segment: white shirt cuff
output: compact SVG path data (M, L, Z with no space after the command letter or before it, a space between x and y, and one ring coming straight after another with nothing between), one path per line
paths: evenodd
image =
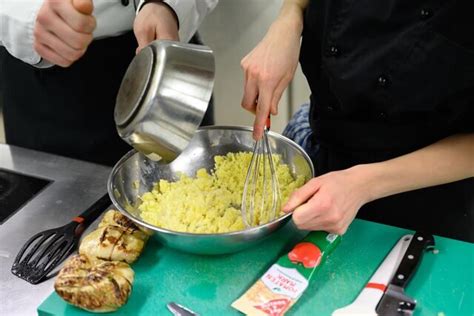
M36 18L39 10L43 3L42 1L33 1L30 5L21 7L20 11L16 2L1 2L2 7L0 10L0 45L4 46L11 55L29 64L34 65L40 62L41 58L34 48L34 30Z

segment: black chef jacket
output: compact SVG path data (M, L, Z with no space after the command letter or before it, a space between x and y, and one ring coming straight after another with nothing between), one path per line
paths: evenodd
M0 102L4 106L3 111L6 139L8 144L24 147L102 164L113 165L128 151L133 149L120 138L116 130L113 115L116 97L123 77L131 61L135 55L137 44L134 34L130 31L122 35L93 41L83 57L68 68L54 67L43 69L38 69L11 56L4 48L0 46ZM213 124L212 100L202 124L206 125ZM199 43L199 38L195 36L190 42Z
M358 164L387 160L426 146L453 134L474 132L474 24L471 1L463 1L333 0L314 0L306 8L300 61L312 91L310 120L315 140L322 147L314 164L318 174L346 168ZM425 229L437 234L474 241L474 178L449 184L396 195L367 204L359 212L358 217L413 229Z

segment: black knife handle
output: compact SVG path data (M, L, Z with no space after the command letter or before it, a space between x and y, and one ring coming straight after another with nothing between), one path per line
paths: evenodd
M393 277L390 283L391 284L404 288L414 273L421 260L422 257L425 250L434 247L435 243L434 237L430 234L422 232L416 232L413 236L407 249L400 263L398 268Z

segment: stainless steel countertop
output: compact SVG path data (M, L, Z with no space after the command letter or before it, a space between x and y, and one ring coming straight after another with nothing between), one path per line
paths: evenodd
M31 236L40 231L64 225L103 195L106 191L106 183L111 169L107 167L16 147L0 144L0 168L24 174L54 180L49 185L0 226L0 315L4 316L37 315L36 308L53 290L54 279L33 286L29 283L14 276L10 271L14 259L19 249ZM90 226L95 227L94 223Z

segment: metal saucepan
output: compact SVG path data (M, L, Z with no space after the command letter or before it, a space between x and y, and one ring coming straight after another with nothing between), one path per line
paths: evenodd
M206 46L188 44L171 41L160 40L153 42L143 49L131 62L124 77L117 97L114 115L118 133L129 144L152 159L168 162L172 161L185 149L201 122L207 109L213 88L215 67L213 52Z
M289 213L267 224L236 232L215 234L200 234L177 232L154 226L143 221L135 208L139 202L139 196L152 189L153 185L161 179L173 181L179 179L179 173L185 173L193 177L198 169L203 168L210 170L214 167L214 155L226 155L229 152L252 151L254 142L251 127L212 126L198 129L188 146L171 164L165 164L148 159L142 154L133 150L126 154L114 167L108 182L108 191L111 199L117 209L135 222L152 230L154 237L167 246L191 253L211 255L230 253L242 250L255 244L274 232L290 219ZM314 176L314 167L309 157L300 146L285 137L273 132L269 132L269 141L273 152L281 155L284 162L289 165L291 172L295 175L304 175L308 180Z

